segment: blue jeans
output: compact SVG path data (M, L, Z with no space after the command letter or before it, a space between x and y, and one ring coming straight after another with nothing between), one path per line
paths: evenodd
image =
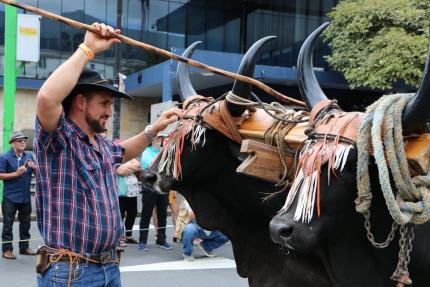
M186 255L191 255L194 249L193 240L199 238L203 240L200 244L208 253L228 242L230 240L226 236L219 231L211 231L208 236L204 230L194 222L193 222L188 223L183 230L182 234L183 252Z
M91 263L74 263L72 267L71 286L78 287L76 286L95 287L121 287L119 265L114 263L109 263L104 265L100 265ZM42 275L37 274L37 287L64 287L68 286L69 270L69 262L58 262L52 263L51 267Z

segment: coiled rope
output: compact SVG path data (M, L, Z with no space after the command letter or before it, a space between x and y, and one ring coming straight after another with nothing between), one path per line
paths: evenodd
M369 175L369 151L372 144L375 159L378 169L381 188L390 214L395 222L400 225L426 223L430 218L430 179L428 175L411 178L405 153L402 131L402 110L414 94L397 94L383 97L367 108L365 118L359 130L359 137L357 143L358 152L357 171L357 180L358 196L356 202L356 208L357 212L364 214L369 212L372 198ZM397 195L393 191L390 180L390 172L397 188Z

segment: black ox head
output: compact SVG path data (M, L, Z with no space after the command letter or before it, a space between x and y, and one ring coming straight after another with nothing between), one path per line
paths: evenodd
M394 286L390 277L397 265L398 243L397 237L387 249L375 249L368 241L363 223L363 217L355 211L355 200L357 196L356 166L357 160L357 154L355 149L348 156L345 167L337 176L332 175L329 183L327 175L327 165L321 168L320 195L320 217L314 216L309 223L294 220L294 215L297 205L297 197L289 210L280 213L273 218L270 225L272 239L276 242L306 256L311 252L316 252L324 263L325 268L334 286ZM313 49L320 33L329 25L325 23L310 35L303 45L299 55L298 64L299 85L302 96L309 110L322 101L327 99L316 79L312 65ZM425 130L425 123L430 117L427 106L430 102L430 81L427 62L423 81L413 100L407 105L403 112L403 128L405 134ZM370 211L372 216L371 225L377 242L383 242L386 238L393 222L389 214L380 189L376 165L372 163L370 168L371 186L374 197ZM414 281L414 286L428 286L428 282L425 276L430 270L430 255L425 240L430 234L429 223L416 228L416 235L410 268L411 276Z
M281 195L267 202L262 202L265 193L272 193L276 190L273 184L261 180L236 173L236 169L242 160L239 152L240 146L217 131L212 129L206 129L205 134L195 146L190 142L190 137L185 137L184 145L180 156L181 174L178 179L166 174L166 169L160 172L154 170L145 176L145 182L159 192L166 192L170 190L175 190L181 193L189 202L196 216L199 225L208 230L220 230L231 240L238 272L241 277L248 277L251 286L312 286L329 286L326 276L320 271L321 267L316 260L309 261L283 255L276 244L271 241L268 226L270 220L285 200L285 196ZM265 37L254 44L245 55L239 69L241 75L252 76L259 51L263 45L276 37ZM180 63L178 67L178 73L179 85L183 99L197 94L191 84L188 73L187 66ZM232 92L240 97L250 98L251 86L235 81ZM244 107L228 104L228 108L232 115L241 115L244 111ZM184 57L189 57L196 44L194 44L184 52Z

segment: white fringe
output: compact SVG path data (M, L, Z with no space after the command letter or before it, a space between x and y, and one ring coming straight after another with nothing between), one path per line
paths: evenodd
M160 173L166 170L166 175L169 176L173 173L174 174L173 166L175 161L174 159L175 157L176 145L173 144L168 146L163 149L161 157L158 168L158 172Z
M337 149L335 154L335 158L333 167L337 170L340 166L340 171L342 171L345 165L350 151L352 147L351 145L338 144Z
M293 202L298 191L299 191L304 179L304 174L302 169L300 169L297 175L294 180L289 192L285 203L280 212L285 212L289 209Z
M318 170L314 170L309 176L305 176L303 168L300 168L288 194L286 201L280 212L286 212L292 205L298 194L296 210L294 216L294 220L297 221L301 220L304 223L309 223L312 219L315 207L316 194L318 187ZM350 152L353 146L345 144L337 144L334 158L333 169L342 171L345 165ZM300 158L302 158L308 150L312 148L314 141L309 140L305 143L304 147L300 153ZM306 162L301 164L306 165Z
M180 177L182 172L180 166L176 165L176 157L177 155L176 151L177 147L177 141L181 140L183 136L185 136L185 139L189 138L192 130L194 129L194 135L192 139L190 139L192 144L194 148L198 144L203 140L202 146L204 146L206 139L206 133L205 135L207 129L203 126L199 124L195 125L190 125L186 130L182 131L183 123L178 122L172 130L172 134L171 139L162 150L161 158L158 167L158 172L161 173L165 171L166 176L174 175L173 176L177 181ZM175 135L181 131L186 134L185 135Z
M204 146L206 141L206 135L205 137L206 129L203 125L199 124L195 127L194 133L194 137L192 141L194 146L199 144L202 138L203 138L203 142L202 146Z

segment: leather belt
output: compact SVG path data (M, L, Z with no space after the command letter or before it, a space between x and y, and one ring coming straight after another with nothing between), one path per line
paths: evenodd
M103 265L109 263L119 263L119 256L118 252L122 252L123 250L122 249L118 249L114 247L101 253L102 254L88 256L82 255L82 257L75 257L77 261L98 264ZM69 259L70 260L68 256L64 256L60 258L57 262L69 262ZM51 256L55 256L56 252L54 249L51 253L48 248L48 255Z
M50 248L46 246L43 246L38 249L37 253L36 266L36 272L43 276L44 272L50 268L53 263L60 262L65 262L69 263L69 271L68 286L71 287L72 273L72 265L75 263L90 263L103 265L104 264L112 263L119 264L120 262L120 257L122 250L115 247L105 251L98 255L85 256L81 254L78 254L66 249L56 249Z

